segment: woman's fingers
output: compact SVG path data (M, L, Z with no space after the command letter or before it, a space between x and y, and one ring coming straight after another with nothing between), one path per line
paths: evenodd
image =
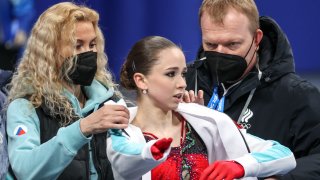
M111 128L118 129L122 129L127 127L129 122L129 113L128 109L124 106L120 105L105 105L99 109L88 116L82 120L81 119L80 126L81 130L84 135L100 133L105 131Z

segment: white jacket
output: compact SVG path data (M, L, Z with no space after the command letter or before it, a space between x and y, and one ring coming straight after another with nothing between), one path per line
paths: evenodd
M227 115L200 105L191 103L180 103L176 111L181 114L200 136L206 146L208 154L208 160L210 164L217 160L234 160L241 164L244 168L245 172L244 179L257 179L254 177L265 177L273 175L278 175L285 174L291 170L296 166L296 162L293 153L287 148L274 141L266 141L251 135L241 130L242 134L231 119ZM165 161L170 151L170 148L165 152L164 157L158 160L154 159L149 148L157 141L151 141L147 143L140 129L132 124L124 130L130 135L128 136L123 133L112 133L107 142L107 154L112 166L115 179L119 180L124 179L151 179L151 175L150 170ZM131 120L135 117L137 108L129 108ZM249 147L251 153L247 152Z

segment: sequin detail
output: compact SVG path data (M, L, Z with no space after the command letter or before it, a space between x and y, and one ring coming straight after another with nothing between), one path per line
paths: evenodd
M155 168L151 172L153 180L185 180L189 179L194 180L199 179L203 171L208 165L207 151L204 143L196 132L186 120L186 124L185 128L186 130L186 134L184 139L179 147L172 147L169 155L166 161L162 163ZM153 139L157 139L157 137L150 133L144 133L145 139L149 141Z

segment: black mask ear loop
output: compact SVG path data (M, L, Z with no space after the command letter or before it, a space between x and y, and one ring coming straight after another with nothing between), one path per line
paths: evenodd
M243 58L246 62L246 59L245 59L249 53L252 47L255 37L253 37L250 47L247 52L245 56L241 58ZM228 83L230 83L241 82L239 81L242 77L243 79L244 73L244 71L243 73L239 79L234 81L228 81ZM245 72L249 66L251 63L253 59L255 53L254 53L249 63L248 65L247 63L247 68L246 67ZM256 53L256 50L255 51Z
M245 56L244 57L245 60L250 51L252 47L255 37L256 36L254 36L251 43L250 47L247 52ZM251 58L249 63L248 66L250 65L253 59L254 55L256 53L254 53ZM255 52L256 52L257 48L256 48Z
M250 51L252 47L256 34L257 33L255 33L252 41L249 49L244 57L244 60L246 58ZM248 65L246 66L249 67L253 59L255 54L259 48L259 46L257 46L250 60Z
M75 67L74 66L73 58L77 58L76 55L68 56L70 57L65 58L61 55L59 55L62 61L63 61L60 68L61 68L60 73L60 77L63 79L65 79L66 83L70 84L68 85L72 84L72 81L68 75L69 72L74 70Z

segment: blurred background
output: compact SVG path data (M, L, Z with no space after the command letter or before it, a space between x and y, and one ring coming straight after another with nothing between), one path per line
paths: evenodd
M132 1L124 0L73 0L73 2L84 4L98 11L100 15L100 25L104 33L106 40L106 52L109 58L109 67L118 81L120 67L130 48L135 42L143 37L151 35L158 35L166 37L182 47L186 55L187 61L192 61L196 56L196 51L201 43L198 19L198 10L202 0L192 0L188 1L184 0L136 0ZM286 33L292 46L295 59L295 65L297 73L315 84L320 88L320 63L319 56L320 48L319 44L320 40L320 17L318 10L320 7L320 1L310 0L299 1L255 0L261 15L265 15L273 17ZM62 0L52 0L48 1L40 0L1 0L0 9L1 19L0 25L8 27L10 22L6 20L3 20L5 16L1 13L8 10L9 6L5 6L5 3L10 1L17 4L24 2L24 8L16 9L12 11L18 19L24 17L20 26L32 26L37 17L46 9L50 6ZM1 51L0 60L2 64L5 56ZM15 24L11 22L11 30L17 28ZM26 35L31 27L25 27ZM20 48L20 45L15 46ZM22 37L22 44L24 39Z

